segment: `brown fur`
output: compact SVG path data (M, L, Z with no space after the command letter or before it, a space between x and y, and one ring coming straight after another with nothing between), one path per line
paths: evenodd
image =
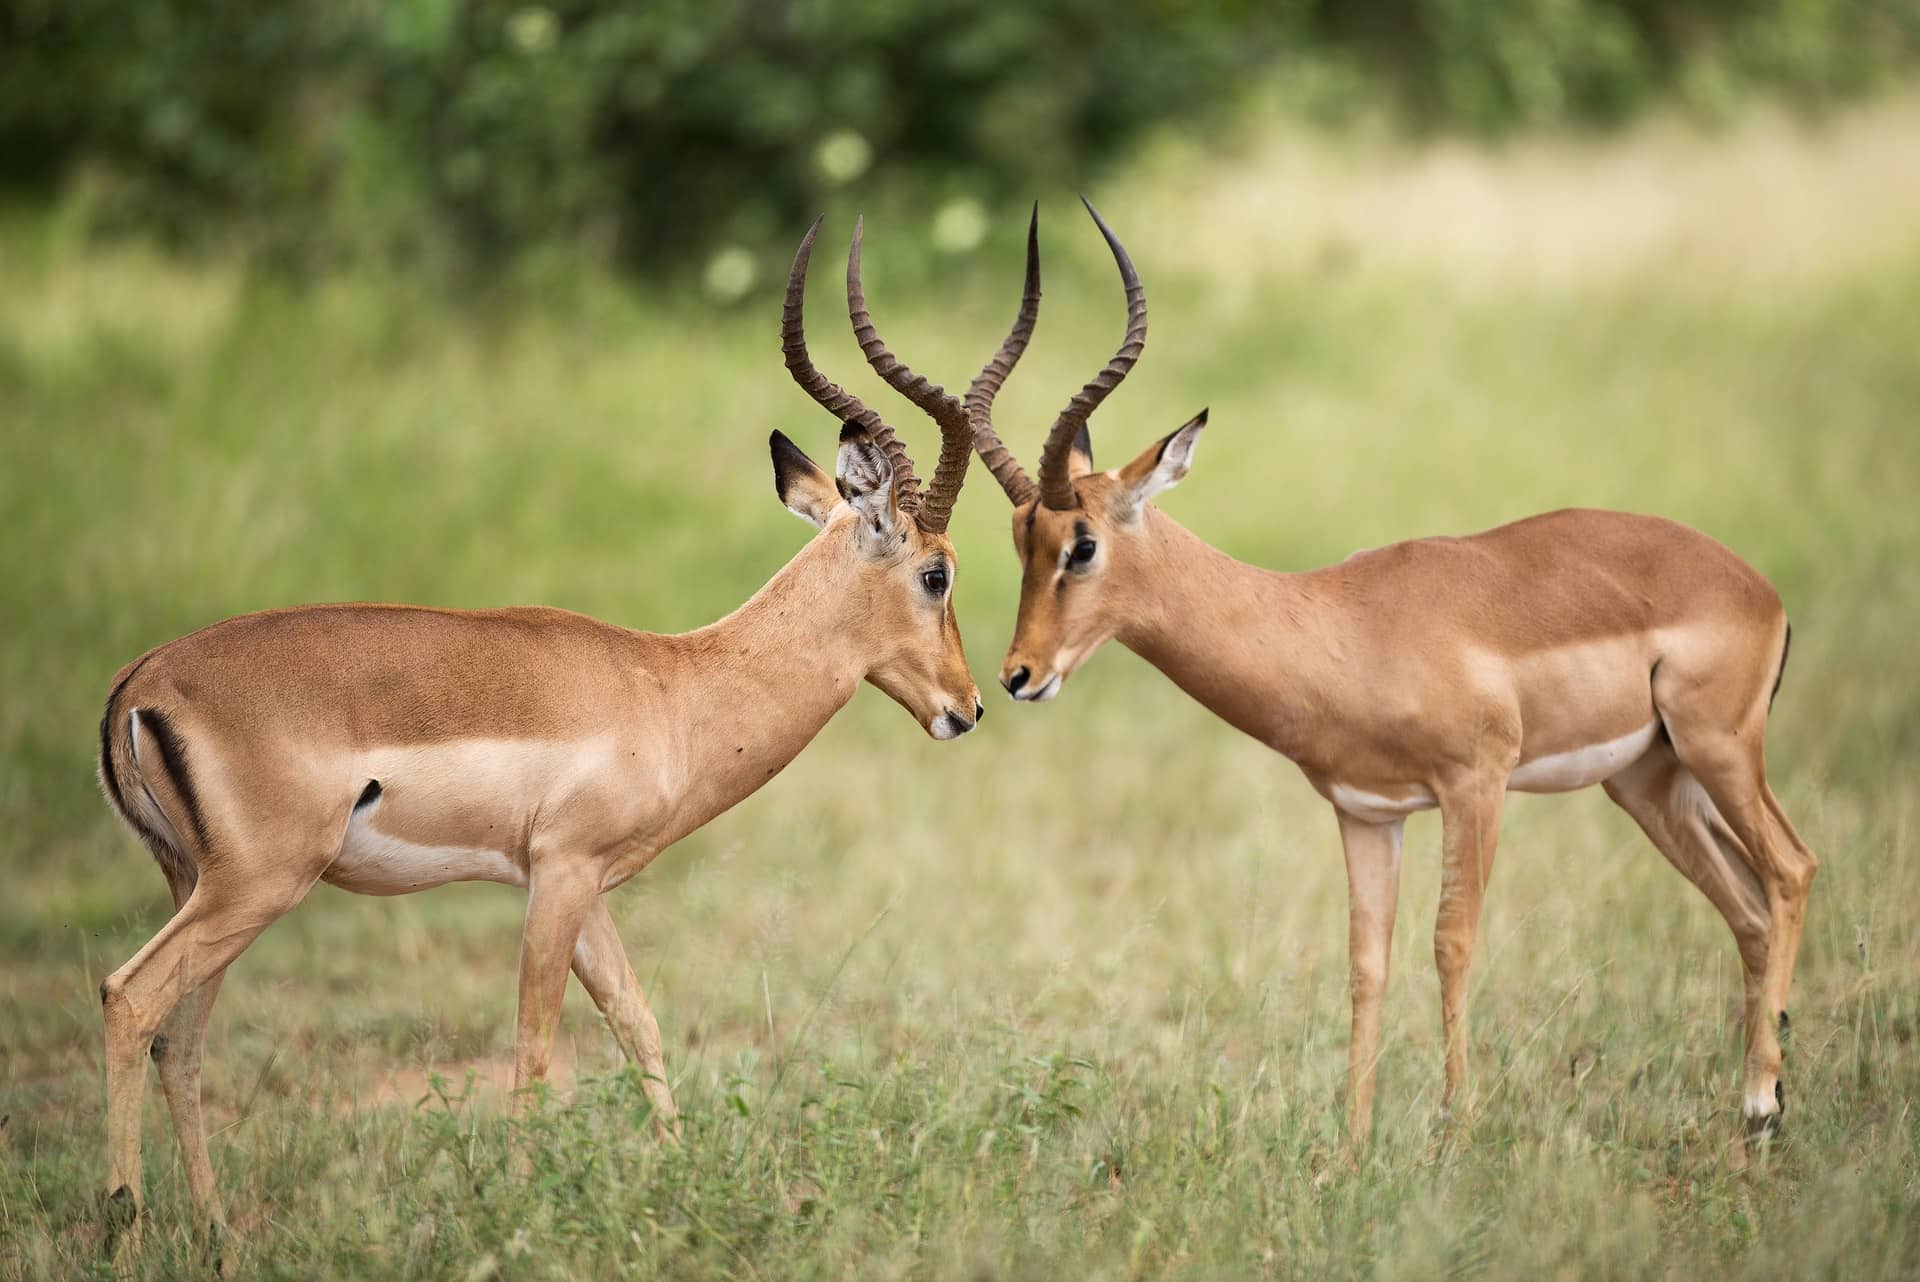
M1714 539L1664 519L1592 510L1555 511L1464 538L1426 538L1361 553L1329 568L1287 575L1243 564L1208 546L1146 501L1181 476L1204 415L1117 471L1096 475L1083 451L1071 460L1074 505L1060 510L1035 501L1016 507L1011 528L1023 571L1019 613L1002 680L1021 697L1050 696L1101 643L1113 637L1150 661L1221 718L1293 760L1338 812L1350 876L1354 1018L1347 1107L1351 1135L1369 1132L1381 1001L1397 893L1400 832L1406 810L1436 804L1443 814L1443 881L1434 947L1441 978L1448 1102L1465 1083L1465 988L1483 895L1492 867L1503 797L1515 769L1656 731L1643 759L1607 780L1610 794L1724 914L1739 943L1748 985L1746 1095L1749 1126L1771 1127L1781 1061L1775 1026L1785 1007L1810 882L1817 864L1766 786L1760 740L1784 655L1787 622L1778 595L1764 578ZM1089 537L1099 550L1084 569L1068 565L1072 548Z
M635 632L554 608L458 611L391 605L308 606L231 618L154 650L116 676L103 720L101 778L110 802L159 856L179 911L154 939L101 986L107 1028L110 1188L140 1201L139 1117L148 1047L166 1039L158 1062L197 1207L219 1218L198 1103L205 1022L227 964L323 877L371 893L396 893L474 876L528 886L515 1057L516 1088L543 1078L568 969L587 987L623 1046L642 1068L663 1130L673 1118L658 1029L599 896L644 868L661 850L757 790L810 741L864 680L881 687L932 732L970 728L979 711L948 592L936 600L923 586L926 565L954 566L952 543L902 513L886 467L863 502L886 533L874 539L825 474L796 452L781 461L780 494L824 529L746 605L712 626L679 636ZM377 853L346 871L335 867L354 832ZM407 880L379 862L385 843L401 843Z

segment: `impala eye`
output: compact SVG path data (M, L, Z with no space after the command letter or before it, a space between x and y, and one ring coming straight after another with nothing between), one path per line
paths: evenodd
M943 596L948 588L949 580L948 573L945 567L937 566L924 571L921 576L921 580L927 592L937 598Z
M1084 566L1091 562L1096 552L1096 544L1092 539L1082 538L1073 545L1069 555L1069 564L1076 566Z

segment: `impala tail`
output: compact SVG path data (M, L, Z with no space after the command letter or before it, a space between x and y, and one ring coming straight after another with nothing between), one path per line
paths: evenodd
M99 774L101 786L116 813L140 837L171 882L191 885L197 878L196 852L207 843L205 821L189 768L187 747L172 717L160 709L139 707L122 693L148 655L117 673L101 716Z

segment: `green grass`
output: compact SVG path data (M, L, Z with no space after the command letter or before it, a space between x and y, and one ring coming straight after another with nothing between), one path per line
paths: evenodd
M1187 226L1158 218L1130 232L1127 190L1103 200L1148 275L1155 324L1146 361L1096 424L1102 460L1126 456L1206 403L1214 412L1192 476L1163 506L1215 544L1263 565L1309 567L1394 538L1471 529L1569 502L1665 513L1722 537L1780 585L1796 636L1769 743L1774 787L1822 857L1795 994L1787 1142L1741 1174L1725 1158L1738 1124L1737 959L1720 919L1598 793L1512 800L1474 975L1472 1105L1440 1129L1437 987L1430 956L1438 823L1411 825L1374 1152L1355 1172L1338 1160L1346 1030L1344 885L1333 817L1285 762L1227 729L1116 647L1044 709L995 704L981 734L939 746L868 690L769 788L685 842L610 902L665 1031L688 1142L662 1149L585 996L569 994L561 1094L535 1121L536 1175L515 1180L497 1073L510 1048L519 896L487 886L381 901L321 889L238 962L212 1025L207 1084L215 1163L237 1237L223 1248L230 1276L668 1277L1911 1276L1920 1271L1920 867L1912 857L1920 744L1920 234L1848 235L1885 211L1836 198L1814 249L1772 269L1783 231L1758 195L1743 227L1679 218L1703 257L1630 256L1571 271L1482 270L1396 246L1235 265L1190 250L1233 212L1234 164L1173 156L1144 167L1131 193L1162 212L1185 174ZM92 785L98 707L113 670L142 649L229 613L312 599L558 604L654 630L697 626L738 604L808 535L774 500L763 439L777 425L824 458L833 432L780 369L771 278L739 313L587 283L460 305L404 281L334 278L302 292L75 239L60 216L27 214L0 225L0 690L0 1277L108 1276L96 1218L104 1154L97 984L165 920L163 883ZM1119 337L1118 294L1088 230L1050 200L1048 295L1036 344L1002 398L1002 432L1031 459L1044 422ZM887 228L869 228L869 293L895 349L950 387L977 367L1013 310L1013 241L909 300L887 289ZM1017 595L1002 498L979 471L956 514L959 615L983 684L999 666ZM201 1268L173 1140L154 1089L145 1140L152 1221L134 1273L174 1277ZM829 373L888 405L857 364L819 271L814 350ZM1779 145L1794 190L1822 187L1819 138ZM1690 182L1751 142L1691 143ZM1560 204L1599 219L1570 162ZM1545 181L1476 157L1486 183ZM931 430L897 415L929 465Z

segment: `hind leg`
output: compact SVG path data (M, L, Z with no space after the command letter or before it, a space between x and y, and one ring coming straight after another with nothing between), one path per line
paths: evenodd
M1785 1095L1780 1079L1782 1061L1778 1030L1784 1020L1809 889L1817 864L1809 852L1803 856L1768 810L1764 800L1766 788L1757 750L1726 742L1701 754L1695 773L1749 856L1768 900L1769 944L1761 987L1762 993L1749 1022L1750 1038L1743 1112L1752 1131L1769 1130L1784 1109Z
M146 1062L155 1038L193 994L197 1006L209 1007L215 990L208 987L267 925L300 901L313 878L293 879L251 871L251 879L233 887L205 875L175 916L130 960L100 986L105 1024L108 1095L109 1197L118 1214L129 1217L138 1211L141 1200L140 1124ZM194 1022L203 1029L206 1010L200 1009Z
M1766 895L1740 846L1700 785L1679 761L1670 744L1662 741L1603 785L1608 797L1633 817L1660 852L1705 895L1726 921L1735 939L1743 969L1745 1003L1743 1026L1750 1029L1763 1003L1763 987L1770 942L1770 919Z
M1806 845L1792 825L1771 789L1763 780L1761 789L1765 806L1779 837L1791 847L1807 882L1811 880L1819 865L1818 857ZM1798 912L1792 918L1789 930L1779 943L1786 955L1786 969L1777 996L1780 1013L1779 1027L1783 1036L1788 1026L1787 1009L1793 969L1796 964L1805 918L1805 889Z
M211 976L180 1002L152 1042L151 1051L181 1151L191 1197L201 1220L214 1227L224 1223L209 1155L201 1103L201 1076L207 1023L224 977L224 970Z
M1785 1014L1810 885L1819 862L1788 826L1767 786L1761 742L1765 726L1765 686L1748 699L1744 716L1727 715L1732 693L1711 679L1688 684L1656 681L1655 696L1680 761L1697 779L1745 853L1767 902L1769 942L1761 982L1761 998L1751 1013L1743 1113L1752 1132L1766 1131L1775 1123L1784 1106L1778 1029Z
M216 1227L224 1221L215 1188L201 1109L201 1074L206 1025L224 976L224 969L209 978L181 1000L152 1041L150 1055L155 1063L180 1147L193 1202L202 1219ZM186 878L169 875L176 909L183 907L194 886Z

